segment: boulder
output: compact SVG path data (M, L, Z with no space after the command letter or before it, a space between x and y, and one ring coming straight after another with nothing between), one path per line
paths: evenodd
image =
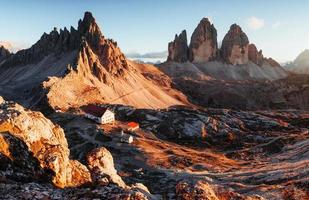
M191 40L189 48L189 58L191 62L196 63L200 63L207 62L213 60L217 58L218 49L217 38L217 31L214 26L209 20L208 18L203 18L198 25L194 31L191 37Z
M113 158L111 154L106 148L102 147L101 148L97 148L88 153L87 157L88 169L89 167L91 173L92 179L95 183L102 185L107 185L110 183L112 183L124 188L126 187L126 185L121 178L117 173L116 169L114 167L114 163Z
M201 181L196 181L198 182L192 181L193 182L181 181L183 182L179 182L176 186L176 192L175 190L176 198L176 199L187 200L203 199L204 200L219 200L213 189L207 182Z

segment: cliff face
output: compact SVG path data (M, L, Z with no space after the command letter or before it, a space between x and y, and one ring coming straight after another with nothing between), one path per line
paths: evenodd
M184 62L188 61L188 50L187 39L187 35L185 30L183 30L179 36L176 33L174 41L170 42L168 45L168 56L167 60L170 61L180 62Z
M211 24L208 18L203 18L198 25L194 31L191 37L190 45L188 46L186 30L183 30L179 36L176 34L174 41L170 42L168 45L168 57L167 61L181 62L180 63L189 61L194 63L207 62L213 60L217 58L218 49L217 40L217 32L213 24Z
M254 63L260 66L262 66L264 61L264 56L263 58L262 50L258 51L255 45L254 44L250 44L248 48L248 56L249 60L250 60Z
M221 53L221 55L224 61L230 64L236 65L237 64L247 64L248 62L248 52L249 40L246 34L242 31L241 27L236 24L233 24L228 32L225 36L222 42Z
M194 31L191 37L191 40L189 49L190 61L194 63L207 62L211 60L213 60L217 58L218 49L217 38L217 31L214 26L215 25L211 24L208 18L203 18L198 25Z

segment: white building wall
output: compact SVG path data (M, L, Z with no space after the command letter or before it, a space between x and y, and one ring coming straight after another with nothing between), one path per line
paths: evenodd
M110 123L115 121L115 114L109 110L107 110L101 118L101 123L104 124Z
M103 115L102 117L97 117L90 114L87 114L86 112L85 117L90 119L96 121L97 123L104 124L110 123L115 121L115 114L109 110L107 110Z

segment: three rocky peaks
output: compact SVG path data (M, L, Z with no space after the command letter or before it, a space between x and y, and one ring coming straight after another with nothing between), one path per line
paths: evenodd
M239 25L235 24L231 25L228 32L223 39L221 48L218 47L217 36L217 31L213 24L210 22L208 18L203 18L198 25L192 34L190 43L188 46L187 39L187 33L184 29L178 37L177 33L174 40L168 44L168 57L167 61L181 62L204 63L215 60L222 61L228 64L237 65L242 65L246 64L250 61L254 63L259 66L261 66L266 63L272 66L280 66L276 61L270 58L265 58L262 53L262 50L258 51L254 44L250 44L247 35L243 31Z

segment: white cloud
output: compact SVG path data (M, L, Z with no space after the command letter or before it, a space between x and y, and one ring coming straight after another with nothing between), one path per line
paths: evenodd
M275 29L279 28L280 25L281 27L281 22L277 21L279 22L274 22L276 23L272 24L272 28Z
M253 16L248 19L247 20L247 25L250 29L255 30L257 30L263 27L264 27L265 24L263 19L260 19L254 16Z

